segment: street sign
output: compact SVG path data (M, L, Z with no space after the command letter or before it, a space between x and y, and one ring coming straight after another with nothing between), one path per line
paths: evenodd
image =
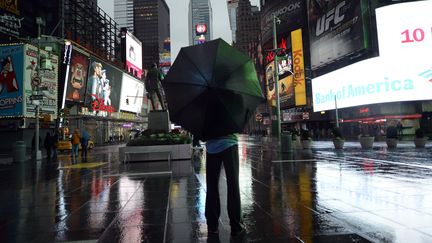
M30 100L43 100L44 96L45 95L32 95L28 98L30 98Z

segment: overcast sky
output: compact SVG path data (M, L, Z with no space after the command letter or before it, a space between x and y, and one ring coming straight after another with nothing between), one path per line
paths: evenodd
M181 47L187 46L189 45L188 34L188 12L189 0L165 0L170 8L171 34L171 48L172 62L173 62ZM227 5L225 0L211 0L211 2L213 13L213 38L221 38L230 43L232 41L230 28L229 25ZM109 15L114 18L114 0L98 0L99 6ZM259 0L251 0L251 4L258 6L259 4Z

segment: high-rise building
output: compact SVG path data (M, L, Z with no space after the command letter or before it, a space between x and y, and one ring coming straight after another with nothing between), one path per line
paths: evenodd
M240 50L247 54L249 52L249 48L252 44L257 42L259 38L260 34L260 14L259 10L257 6L251 6L250 1L248 0L239 0L238 3L236 22L237 22L236 29L236 33L235 46Z
M170 17L169 8L165 1L166 0L134 0L134 4L133 8L134 12L134 35L142 42L143 58L143 68L149 68L152 63L159 63L159 55L164 49L164 41L170 38Z
M239 0L227 0L228 15L229 19L230 27L232 35L232 39L234 43L236 39L236 33L237 23L236 19L238 4Z
M128 31L133 32L134 30L134 0L117 0L115 1L114 2L114 19L116 23L117 23L119 28L127 28Z
M212 10L210 0L190 0L189 5L189 44L192 45L204 42L213 39L212 28ZM207 29L203 33L203 25ZM198 26L198 31L197 29Z

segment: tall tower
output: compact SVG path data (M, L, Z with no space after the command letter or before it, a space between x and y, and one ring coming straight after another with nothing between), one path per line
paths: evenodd
M170 17L169 8L165 1L166 0L134 0L134 6L133 8L134 12L134 35L142 42L143 58L143 68L149 68L152 63L159 63L159 54L163 52L165 40L169 40L170 36Z
M116 23L117 23L119 28L124 28L124 27L128 29L128 31L133 32L134 30L134 0L117 0L115 1L114 2L114 19Z
M236 31L236 35L235 46L240 50L246 54L248 54L250 45L254 44L258 41L260 34L260 13L258 7L251 5L249 0L239 0L238 4L236 22L237 20Z
M212 10L210 0L190 0L189 5L189 44L194 45L199 43L203 41L207 41L212 40L213 36L212 31ZM199 26L206 25L206 33L201 35L196 35L196 28L198 24Z
M232 41L235 42L236 38L236 32L237 26L236 16L238 5L239 0L227 0L228 15L229 19L230 27L232 35Z

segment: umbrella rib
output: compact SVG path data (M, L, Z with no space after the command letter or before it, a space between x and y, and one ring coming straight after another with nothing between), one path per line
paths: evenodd
M198 69L198 72L203 78L207 83L208 86L209 82L205 77L201 71L193 61L194 60L190 58L189 55L185 55L185 56L189 61L195 68L197 71Z

